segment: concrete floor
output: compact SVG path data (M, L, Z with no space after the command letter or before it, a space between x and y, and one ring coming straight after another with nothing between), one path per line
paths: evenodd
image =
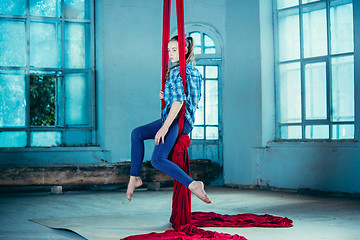
M45 239L85 239L77 235L64 231L51 229L27 220L49 218L63 219L70 222L76 220L87 224L86 218L90 226L89 230L98 227L95 235L87 235L87 239L119 239L126 236L143 232L158 231L160 232L170 228L168 221L170 215L172 190L166 189L159 191L146 191L139 189L134 194L133 200L130 204L125 198L125 191L111 192L70 192L59 195L43 193L0 195L0 239L9 239L13 240L32 239L40 240ZM213 203L209 205L204 204L193 195L192 200L192 211L212 211L224 214L237 214L241 213L270 214L287 217L294 221L294 227L290 228L204 228L211 230L244 236L250 240L306 240L331 239L353 240L360 240L360 200L340 198L331 198L274 192L241 190L236 189L208 187L206 189ZM111 227L112 219L121 219L122 223Z

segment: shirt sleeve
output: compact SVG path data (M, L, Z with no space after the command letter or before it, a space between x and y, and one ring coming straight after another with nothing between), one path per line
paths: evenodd
M174 73L173 78L169 85L170 89L169 89L171 93L172 97L172 101L184 101L186 100L186 96L184 92L184 89L182 80L180 76L180 74L175 74Z

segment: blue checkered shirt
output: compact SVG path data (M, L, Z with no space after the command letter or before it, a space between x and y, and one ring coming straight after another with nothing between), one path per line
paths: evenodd
M164 94L165 108L161 112L162 121L165 121L170 111L171 106L174 101L182 101L186 100L185 113L185 117L191 125L192 129L194 127L195 117L195 112L198 107L198 104L201 98L201 92L202 76L200 72L195 68L193 61L192 61L186 65L186 76L187 80L186 83L187 91L187 95L184 94L184 89L182 79L180 75L180 67L176 67L171 70L165 84Z

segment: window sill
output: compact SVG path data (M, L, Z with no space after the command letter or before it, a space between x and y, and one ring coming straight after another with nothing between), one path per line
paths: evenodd
M287 147L298 147L317 148L327 148L331 147L342 148L359 148L359 142L355 140L332 141L287 141L279 140L277 141L272 141L268 142L266 147L271 148L275 148L280 147L278 148Z
M76 152L87 151L85 152L92 151L103 151L103 150L101 146L87 146L89 147L84 146L81 146L77 147L14 147L4 148L0 148L0 152L42 152L46 151L51 152Z

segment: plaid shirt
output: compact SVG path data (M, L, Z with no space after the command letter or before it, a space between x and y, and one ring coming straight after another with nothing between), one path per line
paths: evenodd
M186 76L187 80L186 84L187 90L187 94L185 97L183 83L180 74L180 67L176 67L171 70L165 84L164 95L164 99L166 106L161 112L161 117L163 122L165 121L170 111L171 106L174 101L182 101L186 100L185 113L185 117L191 125L191 127L194 127L195 117L195 112L198 107L198 103L201 97L201 91L202 77L199 71L195 67L192 60L186 67Z

